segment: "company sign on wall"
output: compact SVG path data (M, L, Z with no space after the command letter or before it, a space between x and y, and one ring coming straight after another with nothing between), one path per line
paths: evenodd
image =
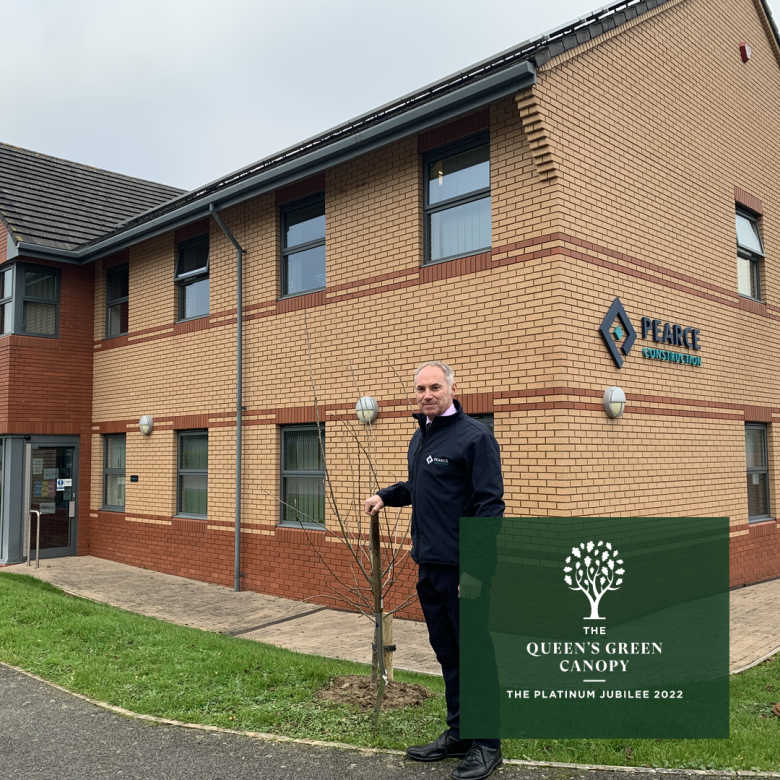
M642 347L642 354L644 358L698 367L702 365L702 357L691 353L679 352L668 347L683 348L696 351L701 350L701 333L699 329L643 315L640 326L641 338L662 346L656 347ZM622 367L637 338L637 333L619 298L615 298L612 304L601 323L599 330L617 367Z
M728 518L541 518L504 518L499 532L485 519L461 519L461 570L484 580L487 592L476 601L461 600L461 736L468 738L586 738L728 738L729 604ZM489 550L496 573L487 579Z

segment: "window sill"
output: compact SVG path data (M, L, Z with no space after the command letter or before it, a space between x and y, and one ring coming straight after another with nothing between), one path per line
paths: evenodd
M178 319L175 324L177 325L185 323L188 323L208 318L210 316L210 312L207 313L187 318L182 319Z
M753 518L749 518L749 525L755 525L763 523L776 522L776 518L769 516L761 516Z
M15 336L26 338L33 338L58 339L60 334L40 334L24 332L9 332L0 334L0 337Z
M323 532L327 530L324 524L306 522L300 523L284 522L280 522L276 528L285 529L309 530L316 531L321 531Z
M207 521L207 515L193 514L178 513L172 516L175 519L185 519L196 520Z
M492 250L492 246L488 246L483 248L469 251L469 252L435 260L428 260L422 263L422 267L425 267L445 263L456 260L475 256L489 252Z
M740 310L764 316L767 314L767 304L757 299L740 294L739 295L738 305Z
M320 286L322 287L313 288L289 294L284 295L279 297L278 300L286 300L300 297L306 295L319 292L326 290L326 286Z
M124 332L119 334L110 335L106 335L103 340L106 341L119 338L125 337L129 335L129 330L128 332Z
M173 332L175 336L202 331L208 329L212 323L208 314L203 316L175 322L173 328Z
M108 506L101 506L98 511L101 512L109 512L125 514L126 512L126 507Z

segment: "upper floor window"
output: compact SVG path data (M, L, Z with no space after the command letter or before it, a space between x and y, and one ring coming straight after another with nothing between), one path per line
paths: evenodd
M13 267L10 267L0 272L0 334L4 335L13 332Z
M740 295L746 296L757 300L761 300L760 277L760 263L764 255L762 240L757 220L752 214L738 209L736 216L737 249L738 261L738 291Z
M126 334L128 330L129 316L129 268L126 264L107 271L107 284L106 303L107 307L106 318L106 334L108 338Z
M326 283L325 216L325 202L323 193L283 207L281 211L282 251L282 296L294 295L324 288Z
M17 263L0 271L0 334L17 333L38 336L56 337L58 333L59 286L59 274L57 270L38 267Z
M491 214L489 140L485 133L466 141L428 154L424 157L425 177L425 262L438 262L485 252L491 247Z
M184 320L207 316L210 310L209 298L210 292L209 269L209 236L205 235L179 244L178 254L175 271L175 280L178 284L179 291L178 320Z

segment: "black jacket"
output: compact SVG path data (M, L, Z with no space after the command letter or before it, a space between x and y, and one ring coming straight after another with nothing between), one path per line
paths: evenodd
M419 564L459 565L459 520L464 517L501 518L505 509L499 447L495 438L486 427L464 414L459 402L455 400L456 414L435 417L426 435L425 428L428 418L423 414L414 414L420 426L412 437L408 452L408 481L395 484L378 492L385 505L393 507L412 505L412 557ZM501 525L500 520L480 527L487 532L463 541L471 546L467 559L472 562L469 573L481 580L495 571L495 537Z

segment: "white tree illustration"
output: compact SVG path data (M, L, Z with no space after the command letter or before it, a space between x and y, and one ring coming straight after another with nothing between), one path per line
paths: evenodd
M587 620L604 620L599 615L599 604L604 594L608 591L618 590L623 581L622 576L625 572L622 566L623 560L619 558L619 552L609 543L588 541L572 548L572 554L566 560L564 580L571 590L581 590L587 597L591 606L591 613Z

